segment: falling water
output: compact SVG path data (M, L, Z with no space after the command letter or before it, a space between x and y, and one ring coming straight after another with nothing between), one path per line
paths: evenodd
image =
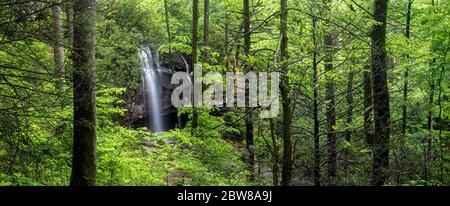
M161 104L160 106L161 88L159 82L159 57L157 52L153 52L149 47L144 46L140 49L139 54L141 67L144 73L144 81L146 89L143 89L146 93L148 105L151 109L146 109L147 116L150 117L151 127L149 126L153 132L158 132L163 131L163 127L161 117Z
M185 65L186 70L185 71L188 75L189 73L189 65L187 61L186 60L183 55L180 55Z
M185 65L185 72L189 75L190 70L189 69L189 65L187 61L186 60L182 54L181 57ZM188 79L190 84L192 85L191 79L189 77Z

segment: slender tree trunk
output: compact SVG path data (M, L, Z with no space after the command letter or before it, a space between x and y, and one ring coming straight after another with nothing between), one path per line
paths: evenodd
M204 0L204 29L203 33L204 41L204 55L203 53L204 62L207 63L209 62L209 0Z
M436 67L435 63L435 59L434 58L431 65L431 71L432 69L431 75L430 82L431 80L430 87L430 93L428 101L428 107L427 124L427 128L429 132L429 137L426 138L426 143L427 145L424 160L424 178L427 182L429 178L429 175L428 164L432 157L432 141L433 121L433 110L432 112L434 102L435 84L434 75L435 77L435 67Z
M279 170L278 164L279 160L279 151L278 147L274 130L274 123L272 118L268 120L270 121L270 127L272 143L273 147L272 162L272 166L273 184L274 186L278 186L279 180L278 176Z
M243 0L243 9L244 19L243 28L244 36L244 55L248 58L250 54L251 40L251 30L250 32L251 21L250 4L249 0ZM249 69L248 67L245 69Z
M313 16L312 19L313 30L312 31L312 38L314 47L313 56L313 113L313 129L314 151L314 182L315 186L320 186L321 177L320 170L320 141L319 130L318 107L318 94L319 84L318 77L320 72L317 63L317 50L318 48L316 36L317 20L315 16Z
M248 107L246 107L246 113L247 115L245 119L245 123L246 133L245 132L246 140L246 145L248 154L247 158L248 170L251 172L248 178L250 181L254 181L255 156L254 153L254 137L253 130L254 130L252 110ZM244 9L243 7L244 19L244 54L247 59L245 65L245 71L251 70L249 63L249 59L251 43L251 34L250 27L251 23L250 4L249 0L243 0ZM249 101L248 92L246 92L246 97L248 103Z
M228 13L226 13L224 29L224 58L225 70L224 74L229 71L230 67L230 63L229 58L230 54L229 43L229 28Z
M289 95L290 90L289 86L288 67L289 65L287 61L289 59L287 51L288 46L287 25L288 10L287 9L287 0L280 0L280 33L281 37L280 52L280 59L282 63L281 74L281 83L280 88L282 101L283 111L283 126L283 150L282 173L282 180L281 185L286 186L290 185L292 173L293 159L292 155L293 151L292 147L291 132L292 114Z
M371 36L372 45L371 48L371 61L373 85L374 105L375 133L375 143L373 149L372 184L378 186L382 185L388 180L389 154L390 118L389 97L389 92L387 83L386 40L386 24L388 5L388 0L374 0L374 19L378 24L373 25L373 30Z
M353 113L353 79L354 73L351 67L348 75L347 92L346 96L347 104L347 115L346 122L347 126L345 134L345 138L347 142L350 142L352 138L352 133ZM350 152L347 148L345 151L344 166L344 172L348 172L349 166Z
M255 154L254 153L254 137L253 130L254 130L252 110L249 106L245 110L247 115L245 119L246 137L246 145L248 154L247 158L248 170L251 172L248 178L250 181L254 181ZM251 21L250 4L249 0L243 0L244 9L243 7L244 19L244 53L247 59L245 65L245 71L251 70L249 63L249 59L251 43L251 33L250 29ZM246 92L246 97L248 103L250 98L248 95L248 92Z
M74 37L72 59L74 65L73 76L73 88L74 120L73 153L72 172L70 185L75 186L86 186L95 185L96 171L96 98L95 75L95 42L96 20L96 0L74 0Z
M336 124L335 103L335 88L333 74L333 53L334 47L333 36L330 31L327 31L324 38L325 50L325 54L324 61L326 77L326 94L325 99L327 106L326 114L327 124L327 164L328 184L333 185L336 177L337 169L336 137L335 130L334 128ZM325 15L329 15L330 9L331 0L323 0L324 8L327 14ZM326 29L329 29L329 24L325 22Z
M403 95L402 110L402 116L401 135L399 143L400 143L400 156L398 157L395 149L393 152L395 162L396 170L395 168L397 186L401 184L401 177L402 173L400 164L401 165L403 157L403 153L405 144L407 125L408 116L407 112L408 106L408 89L409 79L408 79L410 67L407 66L404 73ZM414 0L408 0L406 19L405 37L409 42L410 37L411 17L411 10L412 4ZM410 58L409 52L406 56L407 62L409 64L411 63Z
M66 0L66 13L67 19L66 17L67 23L67 35L69 46L70 47L74 46L73 45L73 14L73 4L72 0L68 0L67 2Z
M64 56L64 36L62 26L62 14L61 7L60 5L56 5L52 7L53 25L53 48L54 60L55 72L57 79L56 86L58 90L64 92L65 90L64 86L65 84L65 79Z
M66 106L66 100L64 96L66 92L65 83L65 79L66 73L65 69L64 40L63 26L62 17L62 11L61 6L58 4L52 8L53 28L53 45L54 71L56 79L56 89L60 92L61 96L60 104L62 108ZM67 125L64 121L55 129L55 135L61 135L64 131Z
M165 21L167 37L168 42L169 46L168 48L169 50L169 55L171 56L168 61L169 65L169 70L173 71L173 62L172 57L173 53L172 48L172 36L170 26L170 21L169 8L168 1L166 0L164 0L164 5ZM180 128L182 127L182 123L181 116L179 115L177 115L177 127Z
M191 66L192 70L194 69L194 65L198 63L198 31L199 11L198 7L199 5L199 1L197 0L193 0L193 7L192 34L192 61ZM198 115L197 111L195 107L196 106L194 102L193 102L193 106L192 127L191 134L198 126ZM194 101L195 97L193 100Z
M234 57L233 68L233 72L237 72L237 68L239 67L240 63L240 41L238 40L235 41L236 45Z
M168 4L167 0L164 0L164 7L165 17L166 31L168 36L169 50L170 56L172 53L172 49L170 43L171 45L172 39L170 27L170 21ZM169 62L170 66L172 62ZM171 58L168 60L171 61Z
M240 27L239 26L239 30L236 34L234 38L235 46L234 58L233 67L233 72L237 72L237 68L240 67L240 53L241 45L240 38L239 38L243 29L244 24L242 23Z
M401 127L402 136L404 137L406 133L407 121L407 111L408 91L408 84L409 68L406 68L406 70L404 74L404 81L403 96L402 115L402 129ZM406 21L406 26L405 37L410 40L411 14L411 10L412 4L414 0L408 0L407 14ZM407 60L409 61L410 57L409 53L407 56Z
M443 64L442 67L440 76L438 84L439 88L438 100L439 110L439 126L440 124L439 131L439 138L438 136L440 147L440 173L439 178L440 182L444 184L444 160L445 162L444 155L444 145L443 141L444 141L442 137L442 133L444 125L443 126L444 123L442 119L442 112L443 108L442 101L442 95L443 91L442 82L445 76L445 64ZM444 60L443 62L445 62L445 57Z
M372 148L373 145L375 141L374 139L373 128L372 117L373 109L373 105L372 80L371 75L370 66L366 66L363 72L363 87L364 93L363 91L364 101L364 133L366 144L368 148Z

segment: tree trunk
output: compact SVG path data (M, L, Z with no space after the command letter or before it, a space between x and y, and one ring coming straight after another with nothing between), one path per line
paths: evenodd
M335 103L335 88L333 74L333 53L334 47L333 36L330 31L327 31L324 38L325 50L324 64L326 76L326 94L325 99L327 106L326 114L327 128L327 164L328 184L333 185L336 177L337 169L336 139L335 129L334 128L336 124ZM331 0L323 0L324 10L329 13L330 9ZM329 24L325 22L326 29L329 29Z
M66 4L67 28L67 35L69 46L70 47L74 46L73 45L73 14L73 4L72 0L68 0L67 2L66 0Z
M352 129L351 129L353 121L353 79L354 73L351 67L348 75L347 96L346 95L347 103L347 114L346 122L347 126L345 134L345 139L349 144L352 138ZM344 172L348 172L349 166L350 152L347 148L345 151L344 166Z
M204 62L207 63L209 62L209 0L204 0L204 29L203 33L204 41L204 55L203 53Z
M402 125L401 130L403 138L404 137L406 133L407 121L407 111L408 91L408 82L409 68L406 68L406 70L404 74L404 81L403 96L402 115ZM406 27L405 36L408 40L410 38L411 14L411 9L413 1L414 0L409 0L408 3L406 21ZM407 56L407 60L409 61L410 57L409 53Z
M378 186L384 185L388 178L389 156L390 116L389 99L389 93L387 81L386 29L386 24L388 5L388 0L374 0L374 19L378 24L373 25L373 30L371 36L371 61L373 85L375 130L375 143L373 146L372 184Z
M253 121L252 108L249 107L250 105L245 109L247 115L245 119L245 123L246 133L245 132L246 140L246 145L248 154L247 159L248 169L250 172L249 178L248 176L249 181L254 181L254 171L255 163L254 146ZM251 69L249 64L249 60L251 41L251 33L250 29L251 21L250 4L249 0L243 0L244 9L243 7L244 19L244 53L246 57L245 70L247 73ZM246 92L246 102L249 103L249 99L248 92ZM246 86L247 90L249 88Z
M442 81L444 80L445 74L445 64L443 64L442 67L438 84L439 88L438 98L439 114L438 112L439 122L439 137L438 135L440 150L440 172L439 179L443 184L444 178L444 160L445 162L444 155L444 140L442 137L444 123L442 119L442 109L443 111L442 96L443 90ZM444 61L445 63L445 57L444 59L443 63Z
M168 43L169 45L168 50L169 48L169 54L171 57L173 53L172 50L172 36L170 26L169 6L167 0L164 0L164 4L165 22L166 30ZM177 115L177 127L180 128L182 127L182 123L181 116L179 115ZM173 71L173 62L172 58L169 58L168 62L169 64L169 70L172 71Z
M167 0L164 0L164 6L165 18L166 30L168 37L169 49L169 53L171 56L172 52L172 49L170 43L171 45L172 39L170 27L170 20L168 8L168 4ZM172 60L170 57L169 62L170 66L172 66Z
M292 152L293 152L291 138L291 128L292 118L290 101L289 94L290 90L289 86L288 67L289 65L287 61L289 59L287 51L288 44L287 27L287 19L288 15L287 4L287 0L280 0L280 33L281 37L280 52L280 60L282 64L281 73L281 83L280 88L282 101L283 113L283 126L283 149L282 172L282 186L288 186L290 183L292 172L293 161Z
M427 127L429 134L429 135L426 139L426 143L427 145L424 160L424 180L427 181L429 180L428 162L431 161L432 155L432 141L433 121L433 110L432 112L434 102L435 84L434 76L435 76L435 60L434 58L431 65L431 73L430 82L431 80L430 87L430 93L428 101L428 108L427 123Z
M198 29L199 9L198 11L199 1L197 0L193 0L193 13L192 18L193 16L192 25L192 53L192 61L191 66L192 70L194 69L194 65L198 63ZM198 114L195 107L196 106L194 102L193 103L193 110L192 123L191 128L192 126L191 134L198 126ZM193 102L194 100L196 98L193 98Z
M234 39L235 45L234 59L233 66L233 72L236 73L238 68L240 67L240 51L241 45L240 38L243 28L244 25L243 22L239 28L238 32L236 32L236 34L233 39Z
M224 34L224 57L225 71L223 72L224 76L229 70L230 66L229 55L230 57L229 40L229 29L228 27L229 23L228 19L228 15L227 12L225 17Z
M313 77L312 75L313 81L313 124L314 154L314 186L320 186L321 177L320 172L320 140L319 131L318 108L318 91L319 87L318 76L320 72L317 63L317 50L318 48L316 36L317 20L314 15L312 18L313 31L312 29L312 38L314 47L313 58Z
M373 106L373 104L372 81L371 76L370 66L366 66L364 69L363 74L363 82L364 110L364 135L367 147L371 149L375 141L374 139L372 118Z
M53 49L54 59L55 73L57 78L56 87L59 91L64 92L65 79L64 56L64 36L62 28L62 14L61 7L60 5L56 5L52 7L53 25Z
M273 184L274 186L278 186L279 180L278 176L279 170L278 164L279 160L279 151L277 143L276 138L274 131L274 123L272 118L268 120L270 121L270 127L272 143L273 147L272 162L272 166Z
M96 99L95 76L95 43L96 21L96 0L74 0L74 37L72 59L74 67L73 74L73 88L74 120L73 153L72 172L70 185L75 186L88 186L95 185L96 171Z

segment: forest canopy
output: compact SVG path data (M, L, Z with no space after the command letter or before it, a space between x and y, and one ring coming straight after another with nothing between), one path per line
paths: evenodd
M188 0L0 0L0 185L144 185L148 186L173 185L193 186L204 185L300 186L375 185L437 186L450 184L450 114L448 69L450 65L450 0ZM203 73L216 72L223 75L223 83L227 72L279 73L280 109L275 118L260 118L261 107L231 107L207 106L175 108L170 101L170 95L176 86L169 81L173 73L186 70L194 80L194 65L201 65ZM253 96L246 94L245 99L250 100Z

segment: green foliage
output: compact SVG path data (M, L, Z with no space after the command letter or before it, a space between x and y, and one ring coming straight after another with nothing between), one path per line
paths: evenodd
M221 138L218 132L207 132L199 137L190 136L189 130L176 130L159 134L151 134L144 129L129 129L116 123L111 119L115 116L124 114L124 110L117 106L123 101L119 96L126 90L122 88L109 88L97 92L98 129L97 134L97 185L246 185L243 164L240 160L239 155L231 144ZM40 136L34 136L33 140L38 148L46 148L45 154L34 161L40 161L39 167L24 165L17 170L23 171L10 174L0 174L0 185L67 185L70 172L70 159L71 147L61 145L70 141L71 131L71 124L68 120L62 124L67 124L63 133L53 137L51 132L43 133L45 126L41 124L33 126L29 129L34 129L30 134L40 134ZM66 110L62 110L63 116L71 116L71 106ZM6 158L9 154L3 148L0 152L0 156ZM45 141L44 145L39 145L36 141ZM220 120L212 120L216 125ZM205 114L202 119L208 119Z
M244 110L204 107L196 108L199 117L199 128L191 130L190 121L185 128L154 134L143 128L131 128L126 117L140 84L141 74L137 52L142 44L151 44L163 55L172 52L182 53L188 59L191 52L191 1L179 0L167 1L171 38L169 42L164 11L164 0L98 0L96 57L97 99L97 185L271 185L274 153L280 161L283 151L281 114L273 120L273 131L268 121L254 118L255 150L257 169L256 182L248 182L245 177L248 173L244 160L247 154L245 144ZM278 71L283 63L288 63L293 112L292 137L294 144L294 184L312 185L314 154L312 111L314 89L318 90L321 175L326 179L327 132L325 91L328 77L335 82L337 124L332 126L337 136L338 168L338 183L342 185L369 185L371 176L372 150L364 141L362 77L363 71L371 71L366 66L370 58L370 30L376 23L370 13L373 8L373 1L354 0L334 1L328 13L324 13L322 1L287 0L290 8L288 20L289 60L279 62L279 1L252 1L251 53L247 59L242 52L242 0L210 1L210 45L206 49L200 40L199 54L209 51L209 63L201 62L205 72L243 71L246 64L254 71ZM51 9L42 8L48 4L41 2L32 6L0 4L0 185L69 185L72 156L73 111L71 92L71 49L66 39L65 56L66 83L64 92L55 87L51 30ZM391 123L389 185L449 185L449 169L450 115L448 69L450 62L450 34L449 1L435 1L435 6L426 0L415 0L412 8L411 37L405 38L406 0L394 0L389 4L387 33L388 77ZM323 73L325 55L323 37L333 31L338 48L333 54L333 72ZM347 106L346 100L348 76L353 71L353 108L352 123L347 123L346 116ZM405 136L400 133L403 106L407 106L408 122ZM313 57L315 53L318 72L318 85L313 84ZM409 88L407 101L402 98L406 70ZM178 115L192 116L192 108L179 108ZM428 129L428 116L431 111L433 127ZM350 141L345 140L348 130L352 136ZM343 163L349 163L349 169L344 172ZM199 39L202 40L202 26L200 22ZM314 29L312 22L312 16L317 17ZM426 144L429 139L432 143L431 148ZM433 150L428 158L427 149ZM68 17L63 13L64 23Z

